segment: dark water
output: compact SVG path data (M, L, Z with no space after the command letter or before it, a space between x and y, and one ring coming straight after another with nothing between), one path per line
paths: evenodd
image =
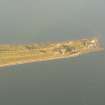
M19 65L4 68L0 68L0 105L105 105L105 52L98 52L82 55L79 57L64 59L45 62L41 62L29 64ZM10 0L0 0L0 43L21 43L36 42L55 41L82 38L80 37L94 36L97 34L100 38L104 48L105 44L105 2L104 0L60 0L20 0L16 1Z

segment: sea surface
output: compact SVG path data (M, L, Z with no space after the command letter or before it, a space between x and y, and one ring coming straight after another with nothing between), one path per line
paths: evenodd
M105 51L101 51L103 52L98 52L85 54L78 57L63 59L49 61L18 65L2 68L0 68L0 105L105 105ZM86 37L90 37L94 36L99 37L100 41L102 44L103 48L105 48L105 0L0 0L0 44L7 43L12 44L17 43L21 44L25 43L36 42L36 43L43 42L50 42L68 40L72 40Z

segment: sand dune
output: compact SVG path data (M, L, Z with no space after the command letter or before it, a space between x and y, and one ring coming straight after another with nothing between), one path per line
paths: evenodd
M14 44L1 44L0 47L0 67L10 66L12 65L28 63L43 61L45 61L59 59L74 57L78 56L82 54L98 51L101 51L102 49L101 45L100 44L98 39L96 38L83 38L85 39L74 40L58 42L50 43L44 43L38 44L34 43L30 44L21 44L23 45L19 44L18 45Z

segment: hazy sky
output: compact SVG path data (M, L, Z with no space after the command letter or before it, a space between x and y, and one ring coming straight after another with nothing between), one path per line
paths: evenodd
M58 39L65 39L73 37L77 37L79 34L77 33L92 33L97 32L103 35L105 32L104 28L105 24L105 0L0 0L0 41L3 42L12 42L19 41L21 42L26 41L24 42L31 41L44 41Z

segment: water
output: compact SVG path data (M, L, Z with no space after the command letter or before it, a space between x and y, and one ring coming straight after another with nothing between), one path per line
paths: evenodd
M94 53L90 53L73 58L56 60L52 61L27 64L12 66L13 67L0 68L0 105L59 105L105 105L105 52L98 52ZM93 36L97 34L100 36L104 47L105 43L104 44L105 39L105 31L104 27L105 23L104 19L105 19L105 0L77 0L79 1L71 0L52 0L54 1L46 0L41 1L37 0L27 0L23 1L1 0L0 3L0 43L21 43L36 42L55 41L73 39L77 39L83 37Z

